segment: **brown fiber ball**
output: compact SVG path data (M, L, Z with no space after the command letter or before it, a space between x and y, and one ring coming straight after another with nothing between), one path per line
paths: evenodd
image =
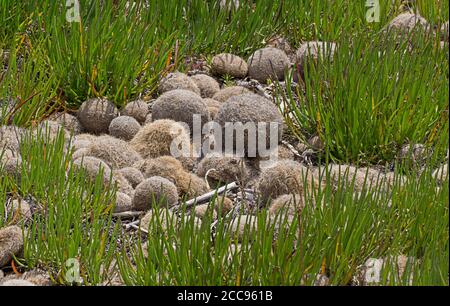
M160 94L175 90L185 90L196 93L198 96L201 93L195 82L191 79L185 74L180 72L174 72L169 74L161 80L158 89Z
M427 29L430 27L427 21L421 16L417 14L407 13L402 13L394 18L387 26L387 31L390 31L402 34L407 34L414 30L423 29L421 30Z
M87 155L99 158L108 164L112 168L118 169L126 167L131 167L135 163L140 160L141 160L141 156L126 142L122 140L108 135L98 137L87 149Z
M285 218L283 217L287 215L288 221L292 221L292 219L299 215L305 206L304 195L294 194L286 194L278 197L272 202L269 208L269 213L273 216L277 216L275 215L281 214L281 218Z
M255 238L255 234L254 234L257 230L258 221L256 216L250 215L242 215L237 217L231 222L230 227L232 238L233 239L237 238L239 242L241 242L247 239L251 241Z
M197 169L197 174L201 177L205 177L208 172L208 180L211 180L213 187L218 186L219 183L224 184L228 184L235 181L242 182L247 178L249 174L247 168L243 159L232 155L211 154L204 157L200 162Z
M189 152L190 146L190 136L186 129L183 125L172 120L157 120L141 128L141 129L130 142L130 146L140 154L144 158L153 158L166 155L172 155L173 153L181 155L185 151ZM172 143L174 148L176 152L171 152Z
M303 194L306 188L308 193L313 192L312 188L316 189L319 188L319 183L307 168L297 162L290 160L283 160L270 167L263 170L257 182L257 188L262 205L266 205L269 200L275 199L281 195L286 194ZM306 178L306 187L304 183Z
M22 128L14 126L0 126L0 149L9 149L15 152L19 152L20 150L20 143L22 139L25 134L25 130Z
M126 178L133 188L134 188L144 180L144 177L141 171L133 167L126 167L116 171L121 174Z
M106 184L110 182L111 174L111 170L109 166L105 162L98 158L90 156L85 156L74 160L73 164L75 173L80 169L84 169L87 175L91 180L95 180L100 171L103 171L103 183Z
M137 100L132 102L131 102L126 105L121 112L122 115L127 116L133 117L135 119L141 124L143 124L146 120L146 118L149 113L149 107L147 103L145 101L141 100Z
M169 228L173 228L177 226L179 221L177 215L170 210L164 209L150 209L146 214L140 221L140 228L148 232L154 232L155 228L150 228L150 225L155 225L160 224L162 232L168 232Z
M152 116L153 120L170 119L179 122L187 123L191 133L193 132L193 116L196 115L200 116L201 122L201 126L209 121L209 113L206 105L200 96L190 91L178 89L170 91L163 94L154 102L152 109Z
M112 120L109 129L109 134L114 137L122 139L128 141L132 139L139 131L141 127L138 121L132 117L126 116L119 116Z
M195 174L187 173L187 175L180 176L179 180L178 181L182 193L181 195L191 199L198 196L208 193L210 190L204 180L196 175Z
M375 169L365 167L359 168L349 165L344 165L332 164L328 166L329 176L334 187L337 188L343 185L343 187L350 187L356 192L360 192L364 189L374 188L379 186L383 189L391 187L395 182L393 177L390 173L385 174ZM325 168L321 169L323 174L326 169ZM400 182L404 179L399 177Z
M152 158L146 159L134 165L146 178L154 176L159 176L164 177L173 181L176 182L176 178L178 177L180 172L184 172L182 165L180 161L171 156L160 156L162 157Z
M254 94L245 94L229 98L220 108L215 120L222 128L223 141L221 145L226 146L228 141L232 143L233 147L226 147L226 153L231 153L230 150L234 150L243 136L244 153L246 157L257 157L265 155L266 152L262 152L259 147L270 149L271 140L277 144L280 142L283 132L283 118L274 104L269 100L261 96ZM245 134L234 132L231 139L227 139L226 126L230 123L237 123L243 126L249 123L253 125L255 133L249 137L249 132ZM259 143L260 138L264 138L259 135L258 130L265 127L266 137L262 140L266 143ZM276 126L278 133L274 135L270 130L271 124Z
M113 172L112 181L112 185L114 185L117 187L117 191L126 194L131 197L134 195L134 190L130 183L129 182L120 172L114 171Z
M15 226L9 226L0 229L0 268L10 263L13 257L14 256L18 256L22 252L24 243L23 235L21 227Z
M62 112L54 114L49 118L57 122L67 130L75 135L80 134L83 130L83 128L79 120L74 116L68 113Z
M191 197L205 193L209 191L205 182L200 178L184 170L180 161L170 156L163 156L153 159L147 159L134 165L144 174L144 177L159 176L166 178L175 183L181 196Z
M323 60L328 59L332 60L336 51L336 44L334 43L318 41L310 41L302 44L300 46L296 53L295 59L296 61L296 69L302 78L304 77L305 70L309 64L316 64L319 59Z
M76 151L80 149L89 147L95 140L97 137L97 136L89 134L77 134L79 135L75 135L73 139L72 146L73 150Z
M237 78L243 78L247 76L248 70L248 66L246 62L240 57L232 54L227 53L223 53L217 55L213 57L211 64L211 70L214 75L222 76L227 75Z
M208 204L199 204L201 205L196 205L194 208L194 212L195 216L203 220L207 218L208 216L212 216L213 221L214 220L217 219L217 213L214 209L213 207L212 207ZM212 209L212 213L211 211Z
M204 102L207 106L210 116L211 120L214 120L222 103L216 100L210 98L207 98L203 99Z
M118 116L119 112L113 103L105 99L94 98L86 101L81 105L78 111L77 116L84 129L88 132L96 134L108 133L108 129L111 122L114 118Z
M220 92L220 86L218 82L213 78L205 74L198 74L190 77L191 79L197 86L200 90L200 94L202 98L212 98L219 90Z
M4 149L0 148L0 171L4 171L4 173L13 178L18 179L21 177L22 165L22 159L19 153L13 151L9 149Z
M132 209L132 198L126 194L121 192L116 192L116 199L115 204L114 213L118 213L122 212L129 211Z
M213 99L222 103L226 102L228 99L234 96L238 96L239 95L252 93L251 91L244 87L240 86L229 86L231 87L226 87L215 94L212 99Z
M215 208L219 215L224 216L232 210L234 206L233 201L227 197L221 196L217 196L215 199L210 201L210 205L213 205L214 209Z
M37 138L39 134L39 137L46 142L53 142L55 141L62 132L64 139L65 142L67 142L70 140L71 136L70 132L64 128L61 124L55 121L49 120L45 120L41 122L40 122L38 126L35 127L32 131L34 137Z
M266 83L268 79L277 80L284 80L285 74L289 68L291 64L289 59L285 52L279 49L274 48L270 47L265 47L267 48L260 49L251 55L247 62L248 64L248 73L249 77L258 81L262 83Z
M146 179L137 186L135 192L133 199L133 209L136 210L142 210L140 211L151 209L154 205L170 207L176 204L178 200L178 192L176 186L170 181L162 177L154 176Z

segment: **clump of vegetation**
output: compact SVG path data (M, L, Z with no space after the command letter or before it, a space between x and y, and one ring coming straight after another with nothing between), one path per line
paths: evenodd
M135 136L130 142L130 146L140 154L144 158L153 158L166 155L172 155L171 147L174 142L176 145L186 146L190 144L190 139L189 134L184 126L181 124L172 120L166 119L164 120L157 120L144 126Z
M161 80L158 88L160 93L162 94L169 91L178 90L184 90L191 91L199 95L202 94L198 86L197 88L196 82L185 74L180 72L174 72L169 74Z
M290 67L291 64L289 59L285 52L279 49L271 47L266 47L258 50L253 53L248 60L248 73L249 77L257 80L262 83L266 83L269 79L276 80L284 80L285 75Z
M122 139L128 141L132 139L140 130L141 126L137 120L132 117L126 116L119 116L112 120L109 127L109 134L114 137Z
M211 98L220 90L220 86L218 82L213 78L205 74L197 74L190 77L190 78L197 86L200 90L200 94L202 98Z
M152 119L155 120L170 119L179 122L186 123L190 130L193 134L193 120L194 115L200 116L201 122L205 123L209 121L209 114L207 106L199 95L187 90L178 89L176 90L168 91L160 96L154 103L152 109Z
M139 184L136 188L132 203L133 209L138 210L148 210L152 208L153 203L157 203L158 205L170 207L177 203L178 199L178 192L176 186L170 181L162 177L157 176L153 176L146 179Z
M228 75L237 78L241 78L245 77L248 73L248 66L246 62L240 57L236 55L227 53L222 53L213 57L211 63L211 69L213 74L220 76Z
M133 117L135 119L141 124L143 124L146 120L147 116L149 113L149 108L148 104L144 101L140 100L136 100L129 103L121 110L121 114L125 116Z

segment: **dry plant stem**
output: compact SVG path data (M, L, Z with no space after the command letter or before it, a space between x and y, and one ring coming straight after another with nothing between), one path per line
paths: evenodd
M217 194L218 195L224 193L225 191L229 191L234 189L238 187L238 184L235 182L233 182L224 186L223 186L216 190L214 190L205 194L190 200L185 203L185 207L188 208L196 204L210 199ZM180 207L179 205L178 208Z
M284 140L282 140L282 144L286 145L288 148L296 157L303 158L303 156L288 142Z

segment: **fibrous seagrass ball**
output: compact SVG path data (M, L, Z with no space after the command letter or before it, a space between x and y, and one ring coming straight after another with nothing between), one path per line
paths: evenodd
M153 120L170 119L179 122L187 123L191 133L193 132L193 127L194 115L198 115L201 120L201 126L209 121L209 113L206 105L200 96L190 91L181 89L169 91L163 94L154 102L152 109L152 116Z
M140 221L140 228L148 232L154 232L160 224L160 228L163 232L167 232L171 228L176 228L179 222L178 218L176 214L170 210L164 208L162 209L150 209Z
M15 221L24 220L28 220L32 218L32 214L30 204L26 201L22 199L14 199L11 203L7 208L9 213L12 217L12 220L17 220Z
M95 140L96 138L96 136L89 134L77 134L79 135L75 135L73 140L72 147L75 151L80 149L89 147Z
M182 165L180 161L171 156L160 156L162 157L152 158L146 159L134 165L146 178L154 176L160 176L172 180L174 183L180 172L184 172Z
M213 207L208 204L199 204L201 205L196 205L194 208L194 212L195 216L201 219L203 219L209 216L213 217L211 218L213 219L217 219L217 213Z
M163 156L153 159L147 159L136 164L135 167L141 171L145 177L160 176L170 180L177 186L180 196L184 196L191 197L203 194L209 191L205 181L195 175L192 174L185 171L180 161L171 156Z
M212 205L220 216L224 216L232 210L234 206L233 202L230 198L223 196L217 196L212 200L210 201L210 205Z
M188 175L181 175L178 180L179 187L181 191L181 196L185 196L189 198L192 198L205 194L210 191L205 181L201 178L194 174L190 173L185 173Z
M227 75L237 78L243 78L247 76L248 70L248 66L246 62L239 56L227 53L223 53L217 55L213 57L211 64L211 70L214 75L222 76Z
M229 86L231 87L226 87L221 90L214 95L212 99L213 99L222 103L226 102L228 99L234 96L238 96L239 95L252 93L251 91L244 87L240 86Z
M97 137L95 141L87 148L88 152L87 153L88 155L102 159L105 162L112 168L118 169L126 167L131 167L135 163L141 159L141 157L126 141L107 135Z
M90 179L95 180L98 174L102 171L103 175L103 183L109 183L111 175L111 170L109 166L105 162L98 158L90 156L84 156L73 161L74 171L76 172L80 169L84 169L87 175Z
M86 101L81 105L77 113L77 117L84 129L88 132L96 134L108 133L108 129L111 122L114 118L118 116L119 112L118 110L112 102L105 99L94 98Z
M132 203L134 210L146 210L151 209L154 205L170 207L177 203L178 199L178 191L176 186L170 181L162 177L154 176L146 179L137 186L135 192Z
M196 83L185 74L180 72L174 72L169 74L161 80L158 89L160 94L175 90L184 90L196 93L198 95L200 95L200 90L197 86Z
M190 137L185 126L172 120L157 120L141 128L141 129L130 142L130 146L140 154L144 158L153 158L166 155L178 155L189 154L190 144Z
M112 120L109 129L109 134L114 137L122 139L126 141L130 140L138 133L141 128L141 126L137 120L132 117L128 116L119 116Z
M134 189L128 181L121 173L116 171L111 171L113 172L112 179L112 185L116 186L118 191L128 195L128 196L133 197L134 193Z
M233 239L237 238L239 242L241 242L247 239L250 241L252 241L254 237L254 234L257 230L257 225L258 221L256 216L250 215L242 215L237 217L231 222L230 227L231 234Z
M4 173L18 180L21 176L21 170L22 160L20 154L16 152L9 149L5 149L0 148L0 170L4 171Z
M263 170L261 173L257 183L257 188L262 205L266 205L268 200L275 199L279 196L285 194L304 194L305 189L309 192L313 192L312 188L318 189L319 183L308 169L299 163L291 160L280 160L272 166ZM307 184L305 186L305 179Z
M89 151L88 148L81 148L73 152L72 156L72 160L77 160L75 159L81 158L85 156L88 156Z
M38 136L42 139L47 142L47 141L52 142L56 140L61 133L62 133L65 141L67 142L70 138L71 136L69 131L64 128L61 124L55 121L49 120L43 120L37 127L33 129L33 135Z
M81 133L83 129L83 128L79 120L74 116L68 113L62 112L61 112L53 114L50 118L50 119L55 121L65 128L67 130L73 134L76 135Z
M265 47L267 48L260 49L254 52L249 58L247 62L248 64L248 73L249 77L258 81L262 83L266 83L268 79L277 80L284 80L285 74L291 65L290 61L285 52L279 49L274 48L270 47Z
M205 98L203 100L207 106L210 116L211 120L214 120L217 114L219 108L222 103L218 101L211 98Z
M130 211L132 208L132 201L131 197L124 193L120 192L116 192L116 199L114 212L117 213L128 211Z
M147 114L144 124L145 125L150 123L153 122L152 114L150 113L148 114Z
M247 178L248 174L247 166L242 158L231 155L213 154L209 154L202 159L199 164L197 170L197 175L204 178L207 174L207 180L212 182L212 187L216 187L219 183L224 184L228 184L235 181L237 182L241 182Z
M128 116L132 117L137 120L140 124L143 124L146 120L146 118L149 113L149 107L147 103L145 101L141 100L137 100L132 102L131 102L126 105L120 113L124 116Z
M317 41L310 41L302 44L300 46L296 53L295 60L296 58L296 69L300 76L300 77L304 78L305 69L307 68L307 65L316 64L319 59L324 60L328 59L333 60L336 49L336 43Z
M200 90L200 94L202 98L212 98L219 90L220 92L220 86L218 82L213 78L205 74L197 74L190 77L191 79L197 86Z
M379 186L384 189L384 188L388 188L395 182L390 174L384 174L377 170L370 168L365 167L359 168L349 165L330 164L328 167L328 172L332 183L336 188L343 184L343 187L350 187L356 192L361 192L364 188L368 189L372 187ZM326 169L322 168L323 176Z
M18 152L20 151L20 143L26 131L22 128L14 126L10 125L12 126L0 126L0 149L9 149L13 151Z
M387 31L391 31L402 34L407 34L414 30L420 30L418 29L426 30L430 27L427 21L423 17L418 14L408 13L403 13L395 17L387 26Z
M299 215L305 206L304 195L294 194L286 194L278 197L272 202L269 208L269 212L272 216L276 216L280 214L282 220L286 215L289 222L296 216Z
M116 171L119 173L120 173L126 178L133 188L134 188L144 180L144 177L141 171L136 168L132 167L126 167Z
M222 128L223 141L222 142L226 153L233 153L240 154L245 153L245 157L263 157L270 154L270 150L274 150L280 141L283 133L283 118L274 104L269 100L261 96L254 94L245 94L230 98L221 106L215 120ZM247 128L245 131L244 126Z
M12 260L13 256L18 256L21 251L22 251L24 243L23 240L23 234L21 228L15 225L6 227L0 229L0 269L7 264Z

